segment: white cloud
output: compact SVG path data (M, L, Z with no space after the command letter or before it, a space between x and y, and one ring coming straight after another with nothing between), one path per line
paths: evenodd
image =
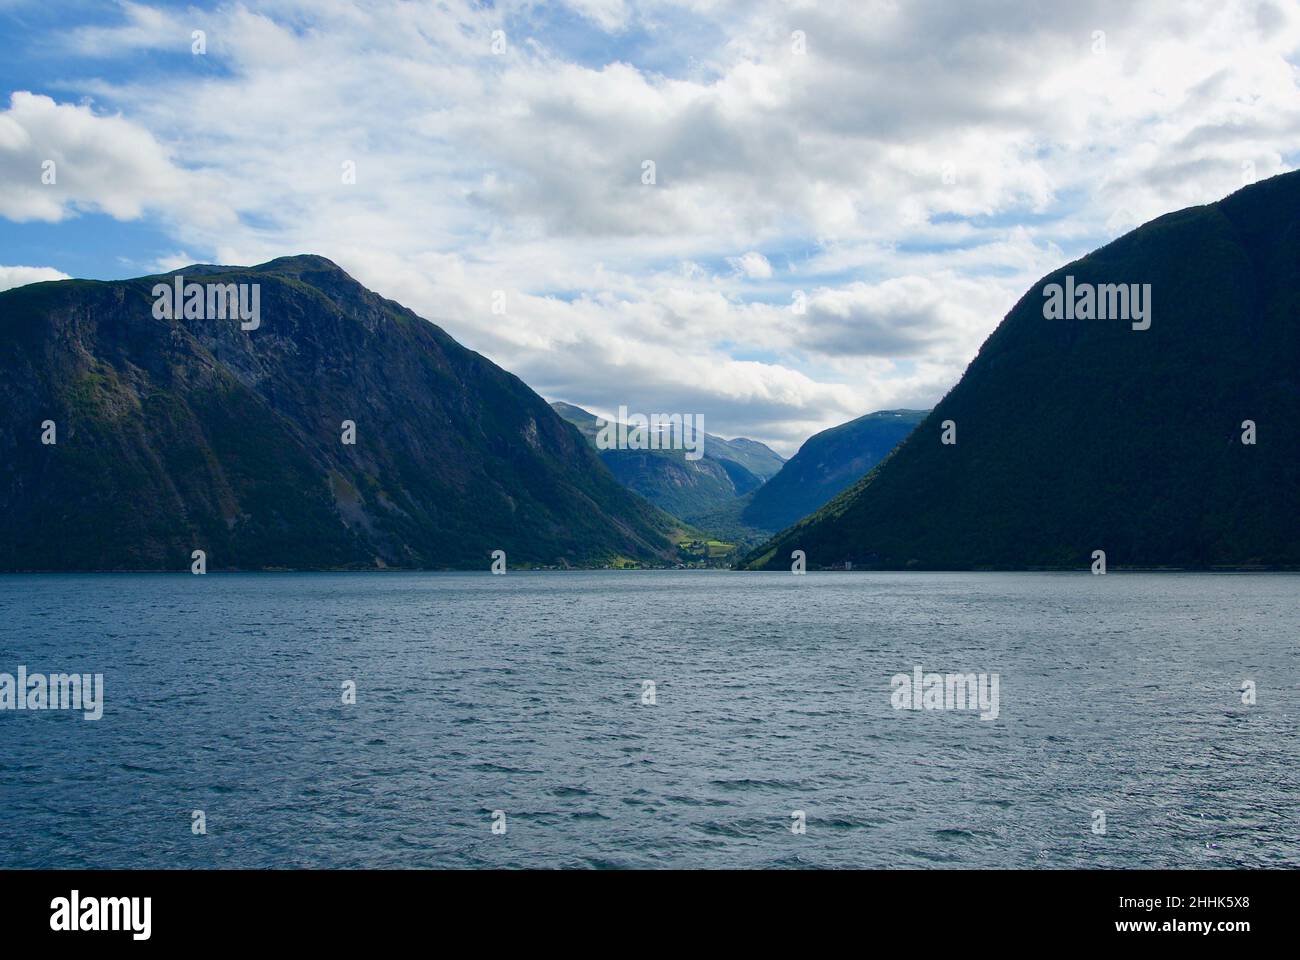
M737 273L751 279L766 279L772 276L772 268L770 263L762 254L755 251L750 251L739 257L728 260Z
M71 32L69 39L70 45L83 55L94 57L105 57L147 49L161 49L170 45L179 50L191 49L191 31L173 12L126 0L120 4L126 23L111 27L96 26L79 28Z
M563 38L534 29L548 9L527 0L495 4L274 1L177 12L128 3L120 28L73 32L70 48L99 59L146 49L187 48L190 28L207 30L211 70L82 86L123 113L115 117L22 94L0 118L0 173L21 185L0 195L0 216L59 220L85 208L127 217L158 210L179 248L221 263L254 263L287 253L321 252L385 295L403 301L550 396L609 411L619 406L704 412L714 433L759 435L788 451L811 432L879 407L930 405L943 394L1018 295L1048 269L1163 211L1219 198L1243 182L1282 171L1300 148L1300 14L1293 5L1244 0L1138 4L1115 0L1046 5L1028 0L786 3L779 2L572 0ZM65 193L41 192L38 159L57 149L71 167ZM507 292L505 320L490 312L492 290ZM491 54L492 30L508 29L506 52ZM808 295L805 315L789 310L794 289ZM644 160L656 162L656 183L641 183ZM791 47L792 30L806 35L806 55ZM355 163L356 183L342 183L343 163Z
M11 266L0 265L0 291L35 283L47 281L69 279L68 275L56 269L49 267Z
M631 11L625 0L567 0L567 5L605 30L611 32L622 30L627 26L631 16Z
M157 139L147 130L120 116L97 115L87 106L59 104L49 97L21 91L12 93L8 109L0 113L0 177L7 186L0 194L0 215L19 222L31 220L58 222L80 211L97 210L122 220L137 219L149 208L187 222L201 222L216 228L233 222L233 213L223 205L207 199L211 182L176 165Z

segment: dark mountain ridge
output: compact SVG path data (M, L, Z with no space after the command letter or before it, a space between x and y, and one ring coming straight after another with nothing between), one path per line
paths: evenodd
M152 288L175 274L111 282L73 280L35 284L0 293L0 395L6 411L0 433L0 570L184 569L194 549L204 549L211 569L312 568L487 568L492 550L505 550L509 563L597 565L622 557L652 563L672 561L676 522L619 486L580 435L525 384L407 309L366 289L325 258L299 255L248 268L196 265L176 272L196 281L260 284L261 325L245 332L237 320L155 318ZM41 443L41 423L56 423L56 444ZM355 423L355 445L342 442L345 420Z
M926 416L926 411L900 409L877 411L820 432L809 438L775 476L751 495L740 515L741 521L750 526L775 532L781 530L818 509L884 459Z
M956 569L1088 568L1093 550L1104 550L1111 567L1297 567L1300 559L1300 171L1249 186L1218 202L1164 215L1045 277L1026 293L989 337L958 383L908 439L868 475L817 512L754 551L745 561L752 568L788 569L791 550L804 549L810 567ZM1150 284L1150 327L1140 330L1128 319L1046 319L1045 287L1071 278L1077 284ZM956 444L942 443L944 422L955 423ZM1255 444L1244 443L1246 420L1255 424Z

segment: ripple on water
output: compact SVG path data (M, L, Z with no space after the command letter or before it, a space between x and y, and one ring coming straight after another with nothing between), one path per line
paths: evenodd
M1294 644L1300 633L1300 577L1114 574L1100 592L1092 578L1041 574L809 575L796 591L779 576L599 573L480 575L451 574L209 576L199 597L180 576L0 577L5 672L21 665L105 673L105 718L92 723L63 713L0 717L0 834L24 839L0 848L0 867L402 866L627 868L631 867L1058 866L1300 867L1300 739ZM925 670L999 673L1000 717L892 710L890 677L921 665ZM207 842L187 843L191 810L206 810ZM1269 693L1248 707L1239 700L1245 678ZM1101 838L1090 831L1097 808L1116 826ZM340 704L339 682L357 680L357 703ZM656 704L641 703L644 679L657 681ZM793 811L806 812L806 834L791 832ZM495 812L506 813L508 833L491 832Z

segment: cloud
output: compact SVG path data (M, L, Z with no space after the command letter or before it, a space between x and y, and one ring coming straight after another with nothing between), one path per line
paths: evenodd
M81 27L71 32L67 41L78 53L92 57L107 57L149 49L161 49L172 46L179 50L189 48L191 30L172 12L125 0L120 6L127 23L109 27L101 26Z
M751 279L766 279L772 277L772 268L770 262L760 253L751 251L739 257L731 258L728 261L737 273Z
M11 94L9 108L0 113L0 177L7 186L0 194L0 215L14 221L60 221L80 211L99 211L121 220L135 220L151 209L180 220L205 222L216 228L231 223L234 214L224 205L205 199L211 187L205 179L176 165L160 142L147 130L120 116L97 115L86 105L59 104L49 97L21 91Z
M568 0L567 5L583 16L588 18L608 33L621 30L628 25L631 15L628 4L622 0Z
M960 343L964 354L973 347L963 333L989 330L988 320L1006 299L1007 291L948 273L931 276L902 276L874 284L855 282L842 287L817 291L809 298L799 340L808 349L838 356L923 357Z
M69 279L68 275L56 269L49 267L11 266L0 265L0 291L35 283L47 281Z
M706 413L712 433L757 435L789 450L811 432L881 407L930 405L948 389L1004 313L1038 276L1160 213L1219 198L1248 180L1284 171L1300 149L1300 12L1291 4L1211 0L1148 4L1103 0L1047 5L1026 0L786 3L781 0L572 0L562 12L527 0L365 3L248 2L203 10L124 4L118 23L71 32L70 51L94 61L97 80L65 83L118 111L112 115L20 93L0 119L0 177L0 217L70 221L82 209L162 220L172 249L220 263L252 263L303 250L326 254L379 292L408 304L548 395L595 409L636 408ZM39 184L40 161L59 150L59 193ZM151 73L139 50L184 53ZM207 31L208 55L188 57L189 30ZM506 293L506 317L489 309L496 290ZM506 48L493 53L493 30L506 31ZM791 309L796 291L804 292L806 312ZM114 57L132 69L98 70Z

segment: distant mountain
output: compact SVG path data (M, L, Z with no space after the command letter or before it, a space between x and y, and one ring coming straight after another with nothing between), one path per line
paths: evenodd
M754 568L788 568L792 549L804 549L809 566L945 569L1052 567L1088 570L1095 550L1103 550L1108 566L1300 566L1300 175L1297 171L1247 187L1219 202L1162 216L1041 280L1025 294L985 343L959 383L890 457L825 507L755 551L746 561ZM1128 290L1129 311L1110 284L1151 285ZM1144 319L1131 310L1137 292L1149 308ZM942 443L947 421L955 444Z
M599 450L599 456L619 481L663 510L692 522L762 485L765 480L780 470L785 461L762 443L744 438L729 440L705 433L703 457L688 461L685 450ZM562 401L551 404L559 415L577 427L594 447L599 428L598 417L582 408Z
M902 409L875 412L821 432L809 438L777 474L750 496L740 515L741 521L749 526L774 532L781 530L816 510L864 475L891 452L927 415L927 411Z
M781 470L786 460L760 441L742 437L729 440L707 434L707 442L705 455L726 463L735 463L742 467L761 481L767 481Z
M676 559L677 523L618 484L581 436L526 385L400 305L370 292L324 258L298 255L250 268L195 266L178 271L196 283L259 285L260 325L244 330L237 319L158 319L154 284L172 285L174 274L115 282L67 281L34 284L0 293L0 570L187 569L194 549L206 550L209 569L418 567L488 569L492 550L505 550L508 564L600 564L626 558L655 564ZM43 443L44 421L54 422L53 444ZM345 443L346 420L355 424L355 444Z

